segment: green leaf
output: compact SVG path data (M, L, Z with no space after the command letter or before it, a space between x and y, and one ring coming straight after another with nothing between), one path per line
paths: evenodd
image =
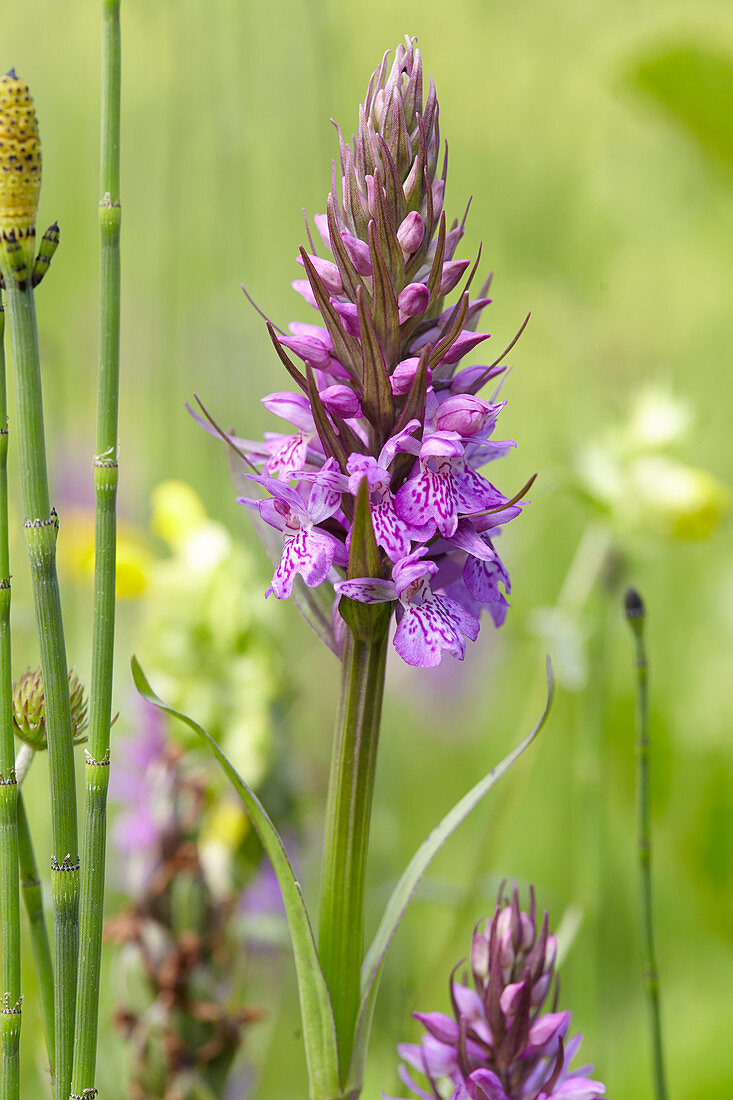
M345 331L339 315L332 303L329 294L317 273L310 258L303 247L300 252L309 282L325 325L333 343L335 356L349 372L355 381L360 381L361 356L359 341Z
M257 796L239 775L211 736L193 720L165 703L152 691L137 660L132 657L132 673L136 688L145 701L182 722L199 735L215 756L240 797L276 874L282 893L293 949L298 982L311 1100L337 1100L341 1096L335 1026L329 993L323 974L302 892L279 834Z
M397 364L399 357L400 344L399 313L397 300L385 259L379 241L375 221L370 221L368 231L370 253L373 271L373 284L372 317L379 344L390 375Z
M379 927L365 958L362 968L362 1000L358 1019L346 1093L356 1095L361 1091L370 1032L383 962L393 938L420 881L437 853L447 840L532 742L543 726L550 710L554 693L554 680L549 656L547 662L547 696L544 711L532 731L490 772L469 791L448 813L418 849L391 894Z
M314 374L310 363L306 362L307 391L313 417L318 435L327 456L335 458L343 473L347 473L347 454L338 434L331 421L321 400Z
M367 418L377 431L380 447L387 441L395 421L393 396L386 364L369 311L369 307L364 293L361 287L357 291L357 304L362 343L363 378L362 383L362 407Z

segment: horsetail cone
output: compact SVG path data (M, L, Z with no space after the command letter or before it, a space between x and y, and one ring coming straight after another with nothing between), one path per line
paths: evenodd
M20 286L24 286L34 262L35 250L35 225L42 179L40 141L34 105L27 85L18 78L12 69L0 78L0 261L5 277L13 277Z
M33 670L27 670L13 685L13 724L16 735L36 751L44 751L47 747L45 702L42 673L40 668ZM79 744L87 740L87 702L83 686L73 668L68 674L72 724L72 733L74 744Z

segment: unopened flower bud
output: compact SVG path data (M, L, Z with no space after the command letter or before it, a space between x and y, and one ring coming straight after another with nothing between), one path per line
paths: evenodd
M418 211L412 211L402 221L397 231L397 240L404 253L408 256L416 252L420 247L423 241L425 232L425 225L423 219Z
M321 280L329 293L334 294L340 294L343 290L343 285L340 273L336 264L332 262L310 254L309 258ZM300 255L295 261L304 267L304 261Z
M436 425L439 431L456 431L465 436L473 435L484 427L494 411L492 405L487 401L469 394L457 394L449 397L440 405L436 419Z
M13 683L13 724L17 736L32 747L35 751L41 751L47 748L45 701L41 669L29 670ZM72 726L73 743L78 744L86 740L85 730L87 725L87 703L82 685L74 669L68 673Z
M38 127L34 106L27 85L17 78L12 69L0 78L0 260L5 278L13 278L22 289L26 284L34 259L35 224L41 184L41 157Z
M326 344L317 338L305 335L298 335L290 337L280 337L278 342L291 350L302 359L311 363L317 367L327 366L330 361L330 351Z
M439 219L443 209L445 186L444 180L440 179L435 182L432 187L433 203L433 216L436 221Z
M398 306L401 314L406 318L419 315L425 311L428 305L430 297L430 293L426 285L422 283L410 283L403 289L398 298Z
M326 388L320 392L321 400L329 412L345 418L357 417L362 415L362 409L357 395L352 388L346 385L335 384Z
M450 260L443 263L439 293L442 295L449 293L458 283L469 264L469 260L457 261Z
M396 395L402 395L408 393L412 385L420 361L418 356L414 356L403 360L397 364L392 374L390 379L392 391ZM431 376L431 372L429 367L427 373L429 383Z
M355 269L358 274L364 276L372 276L372 265L369 245L345 231L341 231L341 235Z

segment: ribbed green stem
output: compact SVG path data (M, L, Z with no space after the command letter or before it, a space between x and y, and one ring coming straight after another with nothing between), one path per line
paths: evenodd
M54 1078L55 1043L54 1010L54 978L49 938L43 908L42 890L22 793L18 794L18 847L22 894L28 918L35 969L39 991L51 1080Z
M645 609L642 599L635 590L629 589L626 596L626 614L634 637L637 698L637 840L639 871L641 928L644 961L644 979L647 1001L650 1031L655 1100L666 1100L667 1092L665 1078L661 1021L659 983L654 934L652 875L652 839L649 780L650 750L648 681L648 661L645 638Z
M332 999L342 1073L348 1068L360 998L360 972L364 943L364 887L373 789L381 714L387 650L387 633L377 641L360 641L348 634L344 658L341 696L336 725L327 805L322 875L319 938L319 954Z
M0 935L2 947L0 1022L0 1100L19 1100L19 1062L21 1017L20 932L17 815L18 792L15 771L15 752L12 716L12 693L10 611L11 598L8 525L7 468L8 437L5 364L4 355L4 313L0 300Z
M80 902L81 945L78 975L76 1045L71 1094L80 1096L94 1087L98 1025L106 846L106 816L112 700L115 611L116 529L120 308L120 238L121 210L119 192L120 97L121 65L120 0L103 0L101 136L99 221L101 238L100 295L100 325L96 454L94 460L94 481L96 510L94 596L89 743L85 769L86 803Z
M20 475L44 689L46 727L48 743L52 833L52 894L54 906L56 1075L54 1100L68 1100L73 1056L78 940L78 911L79 871L74 763L67 662L56 563L57 514L51 510L47 476L40 363L33 288L19 289L9 271L5 271L8 319L15 369Z

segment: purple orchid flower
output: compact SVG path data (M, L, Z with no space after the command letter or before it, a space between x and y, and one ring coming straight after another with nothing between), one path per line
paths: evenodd
M438 572L438 566L435 562L423 560L427 547L421 547L394 564L391 581L374 578L361 578L336 582L335 589L339 594L366 603L401 601L397 613L398 622L393 646L406 663L420 667L435 667L440 663L443 649L461 660L465 654L465 636L474 642L479 633L479 620L458 601L433 591L429 578Z
M334 564L347 565L346 549L335 537L319 525L334 515L340 507L340 494L318 483L311 485L307 500L302 492L265 475L248 474L249 479L264 486L272 496L256 502L262 517L267 523L283 532L284 540L282 555L266 594L273 593L279 600L291 597L295 576L300 574L308 587L316 587L324 582ZM323 467L325 474L336 470L335 462L330 458ZM250 498L238 498L238 503L252 505Z
M500 364L464 366L465 359L490 337L474 328L489 302L486 283L472 299L469 292L476 266L455 255L464 233L465 219L448 224L444 213L446 160L440 170L441 143L435 86L423 81L422 60L415 40L408 38L371 76L356 133L349 143L339 129L339 154L325 213L315 215L316 232L296 260L306 275L292 285L318 316L312 323L293 322L287 335L269 325L270 337L298 392L277 392L263 399L266 408L295 427L293 434L268 433L260 444L240 440L246 459L262 472L249 476L270 494L256 505L263 520L283 535L282 556L268 591L281 600L290 596L297 576L310 588L333 583L335 603L345 594L357 602L393 602L397 625L393 645L405 662L427 668L438 664L444 651L462 660L466 638L476 640L482 609L500 626L507 613L508 574L486 533L518 516L526 502L505 495L479 472L483 465L506 454L515 443L492 439L504 403L479 397L480 387L506 369ZM351 567L351 579L342 574L354 550L352 532L359 488L366 480L372 529L380 556L379 576L360 577L366 566ZM451 304L445 297L455 290L458 299ZM328 641L335 649L340 629Z
M533 891L529 912L521 910L516 886L509 901L501 894L493 917L474 933L470 955L472 986L450 978L451 1015L435 1012L413 1014L426 1030L420 1044L399 1044L397 1050L404 1063L400 1068L401 1081L419 1100L559 1100L594 1100L605 1095L605 1086L591 1078L592 1067L570 1068L583 1037L568 1038L572 1015L566 1011L542 1011L555 979L556 938L549 933L547 913L538 927ZM428 1079L425 1087L414 1080L411 1069Z

